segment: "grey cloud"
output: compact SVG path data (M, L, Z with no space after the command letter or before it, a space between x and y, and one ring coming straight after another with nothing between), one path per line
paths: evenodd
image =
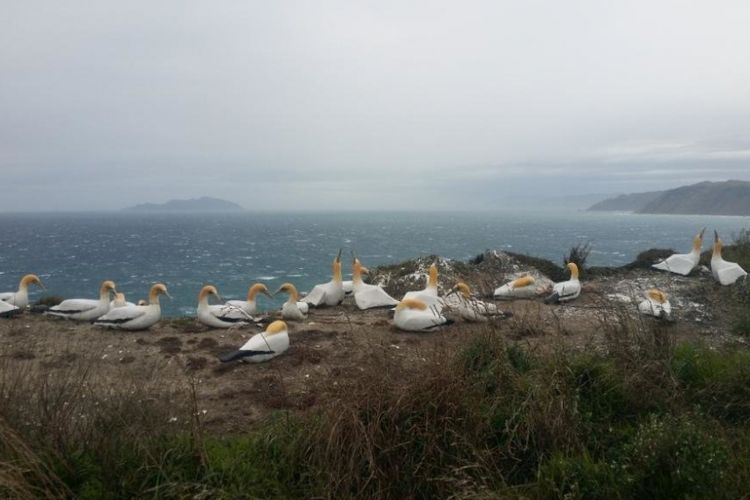
M253 202L271 209L297 208L448 208L460 193L466 206L491 204L527 185L551 194L562 187L583 192L613 192L670 187L678 171L680 181L750 177L743 169L750 159L750 71L745 48L750 46L750 4L744 1L708 2L541 2L313 2L32 2L13 0L4 4L0 36L0 209L107 209L138 202L207 194L242 201L255 190ZM18 193L25 188L35 192L33 201Z

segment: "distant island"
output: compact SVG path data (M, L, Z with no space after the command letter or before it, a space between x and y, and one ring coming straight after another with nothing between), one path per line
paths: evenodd
M626 211L643 214L675 214L698 215L727 215L750 216L750 182L746 181L730 180L723 182L703 182L696 184L663 191L648 192L622 195L599 202L588 208L589 211Z
M193 212L216 211L241 211L245 209L238 204L225 200L208 197L203 197L195 199L171 200L161 204L151 203L145 203L123 209L129 211L135 211L148 212L152 211L165 212Z

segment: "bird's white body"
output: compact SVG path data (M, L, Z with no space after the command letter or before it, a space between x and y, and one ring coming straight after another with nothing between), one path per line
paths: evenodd
M454 312L467 322L483 322L489 320L490 318L502 316L503 314L498 308L496 304L485 302L471 296L469 289L465 284L461 283L462 287L456 293L452 293L442 299L445 308Z
M161 316L161 312L159 300L159 294L166 293L166 286L159 284L155 284L151 289L149 300L149 304L129 306L112 309L106 314L98 319L95 323L95 325L116 329L134 331L147 329L159 322Z
M361 274L368 271L361 264L359 259L355 258L353 264L353 292L356 305L361 310L384 307L394 306L399 303L379 286L365 283L362 280Z
M422 290L408 292L403 296L402 301L415 299L424 302L429 307L435 307L442 308L442 301L438 295L438 273L437 264L433 263L430 267L429 270L426 287Z
M558 303L571 301L579 297L582 289L579 279L579 274L578 267L573 263L569 263L567 266L571 274L571 278L566 281L555 283L552 288L552 293L544 301L548 303Z
M21 312L22 310L16 306L6 302L0 301L0 317L8 317L12 316Z
M306 315L302 311L296 301L286 301L282 306L282 318L287 320L296 321L303 321L306 319Z
M36 284L43 288L43 286L40 279L36 275L30 274L24 276L20 281L18 290L14 292L6 292L0 293L0 302L4 302L14 306L22 310L28 306L29 302L29 295L28 286L31 284Z
M334 306L338 305L343 301L345 294L343 286L340 255L340 250L332 265L332 279L327 283L317 285L301 300L313 307L328 306Z
M253 336L238 350L220 357L222 362L227 362L241 359L245 361L256 363L267 361L276 357L285 352L289 347L289 340L288 329L286 325L283 321L275 321L269 325L266 331L257 334Z
M119 307L134 306L135 304L126 300L123 294L118 293L115 299L110 302L110 309L116 308Z
M312 290L301 300L313 307L328 306L334 306L340 304L343 300L345 293L343 287L343 283L334 279L327 283L314 286Z
M24 288L23 290L19 290L15 292L8 292L0 293L0 301L12 305L21 309L23 309L27 307L29 303L28 290Z
M304 321L306 318L307 304L301 304L299 300L299 295L295 286L290 283L283 283L276 293L285 292L288 294L288 299L282 306L281 312L283 319L294 321ZM303 311L301 305L304 305L305 310Z
M353 291L356 305L361 310L384 307L394 306L399 302L392 297L379 286L365 283L360 284L355 286Z
M507 300L514 299L522 299L533 298L537 296L537 286L533 277L529 276L524 276L503 285L495 290L493 296L497 299L503 299Z
M243 311L224 304L212 305L207 301L212 294L218 296L218 292L215 287L209 285L203 287L198 296L197 319L205 325L214 328L229 328L235 326L246 325L252 321Z
M110 309L110 293L115 290L114 282L106 281L100 286L100 296L98 300L92 299L68 299L63 301L59 304L48 309L44 314L78 321L93 321L108 313Z
M653 268L670 272L681 275L686 276L698 265L702 248L704 230L694 237L693 246L690 252L685 254L674 254L660 262L652 266Z
M716 232L711 262L711 270L714 277L720 284L726 286L734 284L739 279L744 277L748 274L739 264L724 260L721 254L722 244Z
M641 314L651 316L665 320L671 320L672 309L666 293L658 289L651 289L645 292L645 299L638 304L638 309Z
M240 309L225 304L211 305L206 303L204 304L199 304L197 310L197 319L202 323L213 328L229 328L233 326L246 325L253 321Z
M136 331L147 329L159 322L161 315L160 305L158 303L140 306L138 305L116 308L111 310L106 314L98 319L94 324L100 326L111 328Z
M430 307L423 302L417 299L406 299L401 301L395 310L394 317L394 325L399 329L405 331L428 331L447 323L447 319L434 307Z
M700 258L700 251L691 251L690 253L684 254L674 254L666 259L652 266L653 268L667 271L685 276L687 276L698 265Z
M257 300L258 293L262 293L270 298L271 296L265 284L260 283L256 283L249 288L246 300L232 300L226 301L224 305L226 309L225 314L238 318L242 316L246 317L255 315L258 311Z
M661 302L652 298L647 296L644 300L639 303L638 308L640 313L645 315L652 316L659 318L667 319L671 318L672 310L671 305L669 301Z
M558 302L564 302L577 299L581 292L581 284L578 278L554 284L553 291L559 295Z
M345 295L350 295L352 294L354 290L353 289L354 285L353 284L353 280L342 281L342 287L344 291Z

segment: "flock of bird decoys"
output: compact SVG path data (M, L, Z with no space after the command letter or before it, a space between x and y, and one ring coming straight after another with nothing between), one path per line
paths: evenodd
M220 357L223 362L241 359L257 362L266 361L286 351L289 345L288 327L285 321L305 321L310 307L338 306L350 295L360 310L387 308L393 312L393 323L397 329L408 331L428 331L453 322L446 315L473 322L506 316L495 304L483 301L473 296L468 284L459 282L441 297L438 292L438 267L436 262L430 266L425 289L407 292L400 301L390 296L382 287L364 282L361 276L369 272L352 253L352 281L342 281L341 249L333 261L331 281L317 285L302 298L293 283L283 283L273 295L263 283L252 284L245 300L232 300L219 304L209 304L209 297L214 296L221 300L217 288L210 285L203 287L198 295L197 320L212 328L226 328L253 324L261 326L257 301L259 293L270 297L283 292L289 297L280 310L282 319L270 323L264 331L253 336L239 350ZM91 322L102 327L127 330L145 330L161 319L160 296L169 294L165 285L159 282L151 287L148 300L135 304L127 301L122 293L117 292L115 283L108 280L100 284L99 299L67 299L45 311L46 315L80 321ZM553 284L551 288L540 289L532 276L527 275L498 287L493 294L495 299L530 299L545 295L544 303L560 303L576 299L582 293L578 267L575 263L569 263L570 280ZM16 292L0 293L0 318L22 313L29 304L29 285L44 287L38 276L30 274L23 277ZM691 253L673 255L652 267L686 276L698 266L703 243L704 228L694 239ZM722 243L716 231L710 268L713 275L722 285L730 285L748 274L737 264L725 261L721 255ZM658 289L649 289L637 308L642 314L671 320L671 307L666 293Z

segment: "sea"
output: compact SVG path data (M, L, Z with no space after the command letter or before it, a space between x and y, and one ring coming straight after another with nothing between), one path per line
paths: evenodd
M46 285L47 291L32 290L32 301L43 295L97 298L100 281L111 278L131 302L146 297L151 284L158 281L166 283L173 298L161 301L165 316L194 315L199 289L205 284L216 285L223 299L243 299L250 284L264 281L272 291L287 280L294 283L301 292L330 279L331 260L341 247L347 273L350 251L355 251L368 268L433 254L464 261L488 249L519 252L560 262L571 246L584 242L592 243L589 265L621 265L632 261L640 251L655 247L689 251L693 235L703 227L708 228L704 249L708 249L715 228L727 243L744 228L750 228L750 217L674 215L651 215L543 209L528 211L464 212L233 213L42 213L0 214L0 291L14 291L22 274L37 273ZM279 295L273 300L261 297L261 307L277 307L284 299Z

